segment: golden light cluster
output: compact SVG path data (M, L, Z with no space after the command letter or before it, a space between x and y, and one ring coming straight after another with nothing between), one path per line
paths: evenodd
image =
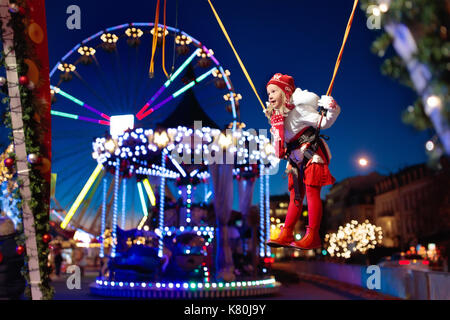
M126 35L131 38L139 38L143 35L143 31L141 29L133 27L129 28L125 31L125 33Z
M325 242L329 244L327 250L331 257L337 256L336 257L348 259L354 253L358 251L363 254L368 250L375 248L376 244L381 244L382 240L382 228L374 225L370 224L368 220L361 224L360 224L355 220L353 220L344 226L340 226L336 233L328 234L325 237Z
M94 48L86 46L82 46L78 49L78 53L83 56L93 56L95 54L96 50Z
M160 38L163 36L163 29L162 27L158 27L158 31L157 35L159 39ZM156 28L151 28L153 29L149 32L153 35L154 35L155 29ZM169 33L167 29L165 29L164 36L167 36L168 32Z
M59 70L63 72L72 72L76 70L76 67L74 65L67 63L60 63L58 67Z
M223 78L223 74L216 68L212 73L213 76L217 78ZM228 78L231 74L229 70L225 70L225 74Z
M108 33L104 33L103 35L102 33L101 40L105 43L111 43L109 44L116 43L118 40L118 36L114 34Z
M202 58L211 57L211 56L215 54L214 53L212 49L210 49L207 51L206 51L203 49L197 52L197 56Z
M242 98L241 94L239 94L233 93L233 98L236 102L242 99ZM224 95L224 100L226 101L230 101L231 99L231 95L232 94L228 93Z
M231 145L233 144L233 138L232 136L221 133L218 138L218 143L221 148L226 149Z
M192 41L193 40L189 37L185 35L177 35L175 40L176 44L181 45L187 45L191 43Z
M170 139L166 132L164 131L160 132L155 132L154 137L154 143L158 145L159 148L163 148L167 146L167 145L170 141Z

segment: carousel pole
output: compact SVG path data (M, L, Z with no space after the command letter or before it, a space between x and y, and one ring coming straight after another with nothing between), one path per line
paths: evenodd
M123 185L122 190L123 188L122 197L122 210L121 223L121 227L124 231L125 227L126 219L126 179L123 179Z
M265 206L266 214L265 220L266 222L266 230L265 234L266 238L266 256L270 257L271 255L271 250L269 246L267 244L270 239L270 196L269 179L268 168L264 168L265 171L266 169L265 178L265 194L266 208Z
M260 163L259 173L260 171L260 220L259 218L260 226L259 235L260 233L259 253L260 257L264 257L265 255L265 237L264 233L265 225L264 220L265 222L264 200L265 196L264 191L264 165Z
M165 177L167 153L166 149L164 149L162 153L161 164L163 171L161 174L160 189L160 200L159 221L159 229L161 232L158 248L158 256L161 258L163 255L163 236L164 220L165 192Z
M106 208L107 194L106 189L107 191L107 179L106 176L103 180L103 199L102 204L101 223L101 241L100 254L100 258L104 258L104 242L105 238L104 237L105 233L106 219Z
M120 162L118 158L115 165L115 166L114 197L113 211L112 226L112 232L111 257L115 259L116 253L117 230L117 226L118 204L119 182L120 166Z

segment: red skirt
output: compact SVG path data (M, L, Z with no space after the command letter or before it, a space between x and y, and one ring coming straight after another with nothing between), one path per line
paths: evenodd
M320 148L315 152L326 162L324 163L311 163L307 165L304 169L304 178L303 180L305 185L316 186L322 186L335 184L336 180L331 174L328 167L328 163L327 159Z
M332 176L330 172L327 164L315 163L310 163L304 170L304 178L303 180L305 185L316 186L320 186L331 185L335 183L336 179Z

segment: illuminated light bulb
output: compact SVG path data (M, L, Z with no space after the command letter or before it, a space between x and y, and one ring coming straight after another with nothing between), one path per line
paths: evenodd
M430 140L426 142L425 146L426 150L431 152L432 151L433 151L435 147L435 143L434 145L433 141Z
M72 72L76 70L76 67L74 65L67 63L61 63L58 65L58 69L63 72Z
M437 96L436 95L432 95L427 98L426 103L427 104L426 109L428 109L428 111L431 111L436 108L441 108L442 104L442 103L441 99Z
M382 2L381 4L380 2L379 8L381 12L385 13L389 10L389 6L387 2Z
M379 15L380 17L381 11L380 13L380 8L378 7L374 7L372 11L372 13L373 15L378 17Z

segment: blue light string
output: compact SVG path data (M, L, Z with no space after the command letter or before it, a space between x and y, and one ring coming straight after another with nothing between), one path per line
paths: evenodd
M267 243L270 239L270 198L269 179L268 168L264 168L265 172L266 171L265 175L266 183L265 189L266 201L266 234L265 232L266 240L266 254L269 258L271 256L271 252L270 248L267 244Z
M264 165L260 165L260 217L260 244L259 249L260 253L260 257L264 257L265 255L265 249L264 223Z
M187 185L186 189L187 194L186 213L186 222L188 226L191 222L191 211L192 193L192 185Z
M126 179L123 179L123 185L122 202L122 216L121 227L124 231L125 230L126 218L126 183Z
M160 201L159 222L159 230L161 231L161 235L159 241L158 252L158 256L161 258L163 255L163 235L164 219L165 191L165 178L162 174L161 178L160 187ZM163 169L163 171L165 171L166 165L167 151L165 148L162 153L161 165Z
M116 253L117 230L118 203L118 199L119 185L120 162L117 159L115 166L115 175L114 196L113 212L112 231L112 240L111 257L115 259Z
M100 257L103 258L104 256L104 238L106 223L106 213L107 189L107 178L103 178L103 196L102 207L101 226L101 238Z

